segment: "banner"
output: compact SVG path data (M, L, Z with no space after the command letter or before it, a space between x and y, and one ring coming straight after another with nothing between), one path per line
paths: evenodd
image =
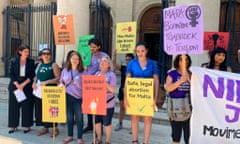
M214 49L216 47L221 47L225 49L226 51L228 47L229 37L229 32L205 32L204 35L204 50L210 50L210 51Z
M106 105L107 101L106 94L107 90L106 89L106 77L104 76L92 76L88 75L90 76L83 76L82 79L82 92L83 96L82 109L84 114L104 115L106 115L106 109L107 109Z
M75 43L74 34L73 17L72 15L54 15L53 18L54 35L54 37L56 46L57 45L62 45L73 44Z
M192 73L191 82L191 97L193 109L192 113L191 122L191 131L190 144L202 144L206 143L213 144L239 144L240 142L240 83L239 79L240 75L233 73L206 69L206 68L195 67L191 69Z
M43 86L41 87L42 93L42 120L43 122L64 123L66 122L66 93L64 88L61 88L57 86Z
M126 81L126 89L127 87L126 94L127 100L129 104L130 107L127 107L126 112L127 114L132 115L149 116L153 116L154 112L153 104L154 94L154 90L153 92L154 86L154 84L153 79L137 78L127 78Z
M122 23L117 23L116 34L116 48L118 53L134 53L134 51L136 44L136 22L124 22Z
M85 66L89 66L91 63L91 51L89 46L88 43L90 39L94 38L94 35L87 35L85 36L80 36L78 43L78 48L77 50L80 54L83 61L83 65Z
M202 8L200 4L194 4L190 5L186 5L174 7L172 7L164 9L163 14L164 24L163 22L164 32L164 50L167 54L171 55L180 54L201 54L203 51L203 12Z

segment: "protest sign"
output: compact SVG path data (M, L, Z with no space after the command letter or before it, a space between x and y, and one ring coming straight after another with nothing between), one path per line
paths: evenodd
M205 32L204 35L204 50L208 50L212 51L213 49L217 47L221 47L225 49L226 51L228 47L229 37L229 32Z
M84 36L80 36L78 43L78 48L77 50L80 54L83 61L83 65L85 66L89 66L91 63L91 51L89 46L88 43L90 39L94 38L94 35L86 35Z
M172 7L164 9L163 14L164 23L163 21L164 32L164 50L167 54L171 55L180 54L201 54L203 51L203 13L202 8L200 4L193 4L191 5L186 5L174 7Z
M136 22L123 22L121 23L117 23L116 34L116 48L118 53L133 53L135 48L136 42Z
M239 74L232 73L228 72L219 71L206 69L206 68L195 67L191 69L192 73L191 82L191 98L193 110L191 120L191 131L190 144L202 144L206 143L215 144L240 144L240 122L239 124L240 116L240 89Z
M106 89L106 77L104 76L93 76L87 75L89 76L83 76L82 79L82 92L83 96L82 109L84 114L102 115L106 115L106 102L107 104L106 94L107 90Z
M54 86L43 86L41 87L42 93L42 121L45 122L51 122L56 123L54 122L65 123L66 121L66 96L65 89L60 87Z
M126 96L128 103L130 107L127 107L126 112L127 114L132 115L151 116L153 116L154 111L153 104L154 94L153 89L154 89L153 85L154 85L153 79L139 78L127 78L126 81Z
M75 43L74 34L73 17L72 15L54 15L53 18L54 35L54 37L56 46L57 45L62 45L73 44Z

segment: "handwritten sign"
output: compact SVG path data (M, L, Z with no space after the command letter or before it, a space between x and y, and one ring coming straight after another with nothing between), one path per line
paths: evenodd
M210 51L217 47L221 47L225 49L226 51L228 47L229 37L229 32L205 32L204 35L204 50L210 50Z
M196 67L191 68L192 73L191 82L191 92L193 95L191 98L192 103L193 111L191 119L191 133L190 144L202 144L206 143L215 144L239 144L240 142L240 91L239 74L227 72L212 70L204 68Z
M193 4L195 5L187 5L174 7L166 8L163 13L164 21L163 28L164 26L164 49L166 53L170 55L179 54L199 54L203 52L203 13L201 5L197 4Z
M45 122L54 122L65 123L66 121L66 95L65 90L66 89L55 86L43 86L41 87L42 93L42 121Z
M72 15L54 15L53 18L54 35L55 43L56 45L60 45L73 44L75 43L74 36L73 17Z
M89 66L91 62L91 51L89 46L88 43L90 39L94 38L94 35L87 35L85 36L80 36L78 43L78 48L77 50L80 54L83 61L83 65L85 66Z
M104 76L92 76L88 75L90 76L83 76L82 79L82 88L83 98L82 109L84 114L105 115L106 115L106 102L107 104L106 95L106 91L107 93L106 86L106 77Z
M153 116L154 111L153 106L153 96L154 98L153 88L154 82L153 84L153 79L149 79L133 78L127 78L126 81L126 89L127 87L126 95L128 103L129 103L130 107L127 107L126 112L127 114L132 115L151 116Z
M136 22L125 22L121 23L117 23L116 34L116 48L118 53L133 53L136 43Z

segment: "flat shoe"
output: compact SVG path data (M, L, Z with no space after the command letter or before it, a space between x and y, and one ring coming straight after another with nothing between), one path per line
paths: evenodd
M26 130L25 128L23 132L26 133L30 132L32 130L30 128L26 128Z
M58 128L57 128L53 129L54 130L50 133L50 137L55 137L59 135L59 131Z
M12 128L7 132L10 134L15 133L13 132L17 131L17 128Z
M73 138L72 137L69 137L65 138L62 142L62 144L67 144L72 141L73 141Z

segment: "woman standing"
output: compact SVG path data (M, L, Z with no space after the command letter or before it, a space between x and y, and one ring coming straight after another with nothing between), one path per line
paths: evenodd
M168 105L170 121L172 130L172 138L173 144L180 144L180 140L182 135L182 130L184 133L184 138L185 144L189 144L190 128L190 116L191 112L190 97L190 81L191 73L189 69L191 65L191 60L189 55L177 55L174 61L174 67L175 69L169 72L167 77L166 79L165 88L169 95Z
M57 85L58 81L59 83L60 71L58 65L51 60L51 53L50 49L43 49L41 52L42 62L39 66L37 70L36 77L34 78L34 82L32 86L34 88L32 89L37 89L37 87L36 83L40 83L41 86L50 86ZM42 120L42 100L39 98L38 97L35 101L35 109L36 123L42 123L43 127L44 126L37 134L39 136L43 135L49 132L49 128L52 127L53 127L53 123L43 123ZM60 133L59 132L57 128L56 126L50 134L51 137L56 136Z
M207 64L206 68L217 70L224 71L232 72L231 68L227 66L227 55L226 55L227 53L225 49L220 47L215 48L211 53L210 60L210 61L208 65Z
M82 103L82 75L84 74L84 70L83 63L81 57L78 52L74 51L72 51L66 64L66 68L63 69L60 80L60 86L64 86L66 88L67 104L67 119L68 133L68 137L64 139L62 143L65 144L69 143L69 142L73 141L73 137L74 119L74 115L76 118L78 136L77 134L78 141L77 139L77 144L83 144L82 136L83 124Z
M153 78L154 82L154 94L153 109L156 105L156 102L158 93L159 83L159 74L158 67L156 62L148 58L147 57L148 50L145 44L146 43L138 43L136 46L135 53L136 51L137 58L129 62L127 67L126 78L131 78L129 77L138 78ZM133 115L131 116L132 136L132 143L134 144L138 144L138 136L139 126L138 124L139 120L139 116L137 115ZM150 136L152 123L152 117L150 116L145 116L143 117L144 121L144 144L148 144ZM124 99L125 106L127 107L129 106L127 100L126 96Z
M116 86L116 75L110 70L111 62L109 57L102 57L100 61L100 71L97 72L96 75L102 75L106 77L107 98L107 112L106 116L96 115L96 119L95 124L98 141L97 139L96 144L101 144L102 142L102 125L104 125L106 134L106 144L110 144L111 143L112 125L112 119L114 112L115 101L114 97L115 98L114 94Z
M21 108L21 112L22 126L26 128L24 128L24 133L28 133L31 129L30 128L33 124L33 103L32 98L33 98L31 85L35 74L34 71L34 61L31 59L29 57L30 48L28 46L22 45L18 47L18 55L15 59L11 61L10 66L10 81L8 89L9 91L9 106L8 121L9 133L12 133L16 131L19 124L20 110ZM26 98L23 102L18 102L14 93L15 90L23 91L26 97Z

